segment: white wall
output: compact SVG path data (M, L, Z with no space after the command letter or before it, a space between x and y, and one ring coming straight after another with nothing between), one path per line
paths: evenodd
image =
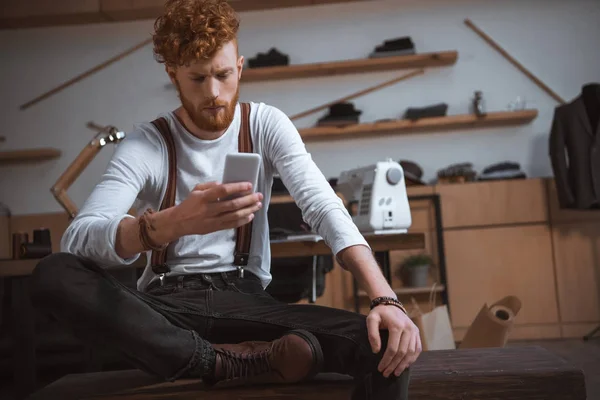
M539 117L530 125L489 130L395 136L308 144L308 149L326 176L337 176L340 171L389 157L413 159L423 166L427 179L434 178L436 170L454 162L471 161L479 171L491 163L510 159L519 162L530 176L548 176L552 174L547 155L547 137L556 103L463 24L464 18L470 18L568 101L578 95L584 82L600 81L600 2L593 0L507 0L503 1L397 0L249 13L243 14L240 44L242 53L249 57L275 46L290 55L293 64L364 57L378 44L388 38L411 35L418 51L459 50L459 59L455 66L428 70L426 74L356 100L357 107L363 110L362 121L400 116L407 107L428 105L440 101L450 103L449 114L466 113L473 90L483 90L489 110L501 110L517 96L524 96L530 106L539 108ZM90 120L100 124L112 124L127 132L138 121L150 120L158 113L178 106L174 90L166 88L168 80L161 65L155 62L149 46L55 96L24 111L19 110L19 105L64 81L147 38L152 29L152 20L129 23L50 28L0 32L0 104L2 127L0 134L7 137L0 150L48 146L59 147L64 153L60 159L36 165L0 167L0 201L8 205L14 214L61 211L48 190L94 133L84 126ZM279 107L290 115L332 100L406 72L399 71L306 80L244 84L241 96L243 100L263 101ZM107 147L69 190L70 197L80 206L101 175L112 153ZM312 126L321 114L297 121L298 127Z

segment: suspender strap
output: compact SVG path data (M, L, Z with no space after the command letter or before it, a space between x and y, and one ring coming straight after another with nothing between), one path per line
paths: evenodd
M177 166L176 154L174 141L168 123L165 118L160 118L152 122L163 138L167 146L168 158L168 177L166 191L159 210L163 210L174 206L176 194ZM236 242L234 258L234 265L240 267L246 266L249 258L252 230L252 222L237 228ZM241 103L241 110L242 114L238 142L238 152L253 153L253 147L250 129L250 105L247 103ZM151 262L151 266L154 273L159 275L169 272L169 268L166 263L167 251L168 247L159 251L152 251Z
M250 250L252 230L252 220L251 222L242 226L237 228L237 234L234 258L234 265L240 267L247 266ZM247 103L241 103L241 107L242 115L238 141L238 149L240 153L253 153L253 148L250 130L250 105Z
M168 158L168 177L166 191L161 205L159 210L163 210L174 206L176 194L176 188L177 164L175 146L173 138L168 123L165 118L160 118L152 122L158 130L163 138L167 146ZM154 274L161 274L169 272L169 268L166 263L167 252L167 248L159 251L152 251L151 264Z

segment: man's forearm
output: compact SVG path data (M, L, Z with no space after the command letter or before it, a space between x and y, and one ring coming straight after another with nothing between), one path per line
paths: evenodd
M120 223L117 231L115 247L115 251L120 257L125 259L130 258L144 251L140 238L140 233L139 218L124 218ZM152 223L156 230L151 233L151 239L155 244L160 245L171 242L177 239L181 236L177 229L178 224L172 215L174 207L154 213L152 216Z
M396 296L383 275L370 249L362 245L357 245L346 248L340 252L339 257L346 267L353 275L356 279L360 287L367 292L367 294L371 300L375 298L383 296L394 297Z

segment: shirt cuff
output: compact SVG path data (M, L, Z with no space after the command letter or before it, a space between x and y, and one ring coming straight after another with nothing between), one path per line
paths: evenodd
M358 245L362 245L371 250L370 246L358 229L347 212L341 209L334 209L327 213L321 225L321 235L324 239L326 243L331 249L339 264L343 266L342 262L338 256L341 251L349 247Z
M128 214L120 217L115 218L109 222L107 230L106 229L107 234L106 243L108 243L108 260L110 260L110 264L108 266L126 265L130 265L139 259L141 253L139 253L132 257L126 259L119 256L116 251L116 239L118 227L121 221L127 218L136 218Z

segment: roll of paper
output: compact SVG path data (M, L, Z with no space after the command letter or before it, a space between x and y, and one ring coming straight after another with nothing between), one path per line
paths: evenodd
M516 317L521 308L521 301L515 296L508 296L489 306L485 303L468 329L462 341L459 346L459 349L468 348L497 347L503 347L506 345Z

